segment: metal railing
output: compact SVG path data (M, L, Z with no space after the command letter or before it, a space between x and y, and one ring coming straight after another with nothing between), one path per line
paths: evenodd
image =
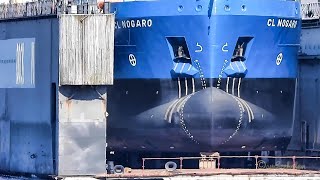
M306 20L319 19L320 15L320 3L308 3L304 4L301 4L301 14L302 20Z
M285 168L288 169L306 169L297 166L297 162L300 158L300 160L305 159L319 159L320 161L320 157L308 156L261 156L257 155L253 156L218 156L196 157L186 157L166 158L142 158L142 169L145 170L146 166L146 161L159 160L175 160L179 161L179 169L182 170L183 168L183 164L184 160L206 160L210 161L215 160L217 163L216 169L222 169L221 166L221 160L223 159L248 158L254 158L255 160L255 169L260 169L265 167L267 163L262 160L258 160L261 159L288 159L292 162L292 166ZM282 164L277 164L279 167L284 168ZM274 166L270 166L275 168L277 168Z
M5 4L0 4L0 19L4 19L21 18L23 17L44 16L56 14L55 2L51 1L46 1L48 2L35 2L25 3Z
M24 18L25 17L35 17L40 16L57 15L63 13L70 13L89 14L97 12L97 4L92 2L84 2L80 1L76 3L69 0L65 1L59 0L41 0L34 2L21 3L9 4L0 4L0 19ZM318 19L320 18L320 3L306 3L301 5L301 15L303 20L307 20ZM104 12L108 12L108 4L106 1Z
M41 1L22 3L6 4L0 4L0 20L35 17L48 16L63 14L88 14L105 13L109 13L109 3L105 3L103 9L98 9L97 3L84 3L82 2L78 3L68 2L53 0L47 0Z

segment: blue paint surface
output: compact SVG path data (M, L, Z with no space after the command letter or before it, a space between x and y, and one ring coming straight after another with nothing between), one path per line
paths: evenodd
M180 1L164 1L116 3L111 6L116 13L115 52L115 79L137 78L141 79L158 78L171 78L170 71L174 65L172 54L173 50L167 38L176 37L184 38L189 52L192 65L200 72L196 78L201 78L200 73L206 78L216 78L221 76L221 72L230 64L237 42L239 38L251 38L250 44L248 43L244 62L248 71L245 78L295 78L297 75L297 53L299 46L301 21L299 11L299 4L295 2L273 0L271 1L240 1L234 2L222 1L214 2L210 18L208 17L209 1L197 1L188 3ZM136 65L132 66L128 58L130 54L134 55L136 60ZM276 63L277 57L282 52L283 58L279 65ZM289 21L290 27L282 27L282 20ZM228 5L230 9L226 10L224 5ZM262 10L260 5L264 5ZM145 8L145 12L140 10ZM222 77L227 77L224 73Z
M116 19L115 60L115 85L111 87L108 96L108 145L117 149L131 148L137 152L142 147L149 151L172 151L169 146L174 145L176 151L187 151L195 152L214 149L244 151L241 146L246 145L249 151L274 150L285 149L292 135L291 130L295 88L295 79L297 75L297 60L296 56L299 42L300 24L299 3L291 1L268 0L232 1L211 1L207 0L191 1L162 0L153 2L136 2L113 4L111 9L117 9ZM0 133L2 142L0 150L6 154L0 158L5 162L1 169L14 171L52 174L56 172L54 159L58 159L57 147L55 143L56 127L58 102L55 98L57 91L54 84L58 82L58 20L39 20L1 23L0 28L6 30L0 34L5 39L36 38L36 87L32 89L1 89L0 94L1 109L0 130L7 133ZM178 98L178 83L173 80L170 72L174 66L174 53L169 40L173 37L181 37L185 41L191 64L199 73L195 74L195 90L197 94L185 103L183 120L194 137L185 134L179 114L171 119L174 123L169 123L164 118L170 104ZM252 38L247 47L245 63L248 71L240 86L239 79L230 80L239 90L242 99L250 104L256 117L250 125L247 114L242 116L237 101L231 98L231 87L238 94L238 89L226 85L228 81L223 69L229 66L239 36ZM278 19L297 20L297 28L287 28L277 27ZM183 81L183 95L192 93L192 80ZM239 121L238 116L245 117L239 131L230 141L230 136L237 128ZM11 64L4 76L15 75ZM278 66L276 62L278 54L283 53L283 59ZM268 23L270 19L274 19L275 25ZM10 87L11 80L3 87ZM221 90L213 88L221 84ZM198 142L200 146L194 145L194 140ZM34 160L32 154L38 155Z
M215 1L207 0L197 0L193 1L183 0L157 0L153 1L141 1L129 2L113 3L110 10L114 12L116 11L118 17L127 17L136 18L152 16L170 16L177 15L181 16L188 15L204 15L208 17L218 15L244 15L267 16L275 16L290 17L294 18L296 17L300 17L300 7L299 2L295 1L279 0L261 0L257 1L251 0L240 0L236 1L222 0ZM225 7L229 7L229 10Z
M286 150L292 136L291 130L294 118L295 90L297 74L297 58L301 26L299 2L276 0L217 1L203 0L193 1L171 0L118 3L111 4L111 10L116 13L115 34L115 83L110 89L108 101L108 146L109 150L122 151L181 152L237 151ZM193 72L189 74L190 68L195 68Z
M34 78L35 64L31 62L31 44L35 42L35 38L18 38L16 39L0 40L0 47L1 51L0 56L0 76L3 78L0 78L0 88L35 88ZM20 69L17 69L17 63L19 63L17 59L17 47L19 43L24 45L23 61L21 61L22 65ZM19 72L21 72L21 78L19 81Z
M55 159L55 125L57 115L55 109L56 101L54 97L56 90L53 85L58 82L58 36L58 19L38 19L34 20L29 20L0 22L1 49L0 54L1 58L16 58L16 42L24 42L24 66L24 85L16 85L16 68L15 64L0 64L0 72L1 76L0 81L0 154L1 165L0 170L6 172L21 172L37 174L54 174L56 165L53 159ZM30 46L31 42L35 42L35 85L30 85Z

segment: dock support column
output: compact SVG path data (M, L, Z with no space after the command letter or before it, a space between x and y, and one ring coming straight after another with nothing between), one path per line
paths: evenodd
M58 175L66 176L75 175L94 175L104 173L106 172L106 110L107 88L106 86L60 86L59 91L59 128L58 159L59 163L58 170Z
M93 15L82 14L80 15L64 14L59 16L59 126L58 171L58 175L96 175L106 172L106 131L107 101L107 86L113 85L114 78L113 74L114 64L114 44L115 14L103 14Z

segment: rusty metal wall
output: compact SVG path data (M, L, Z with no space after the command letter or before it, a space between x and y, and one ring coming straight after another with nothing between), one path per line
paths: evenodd
M113 85L114 47L114 14L97 14L95 15L61 15L60 20L60 33L59 37L60 41L59 50L59 75L60 85Z
M59 89L59 147L59 164L58 175L88 175L105 173L106 151L105 152L106 142L106 112L107 86L101 86L92 87L88 86L82 87L72 86L61 86Z

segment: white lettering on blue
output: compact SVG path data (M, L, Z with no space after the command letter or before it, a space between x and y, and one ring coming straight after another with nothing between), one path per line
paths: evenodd
M274 21L274 19L268 19L267 24L270 28L270 26L275 26Z
M268 19L267 22L267 26L270 27L276 27L274 26L285 28L296 28L298 23L298 21L296 20L282 19L278 19L277 25L275 25L275 19Z
M150 19L137 19L135 20L128 20L116 21L115 24L115 29L128 28L148 28L152 27L153 23L154 22Z
M141 25L140 21L137 21L136 26L137 27L141 27Z

